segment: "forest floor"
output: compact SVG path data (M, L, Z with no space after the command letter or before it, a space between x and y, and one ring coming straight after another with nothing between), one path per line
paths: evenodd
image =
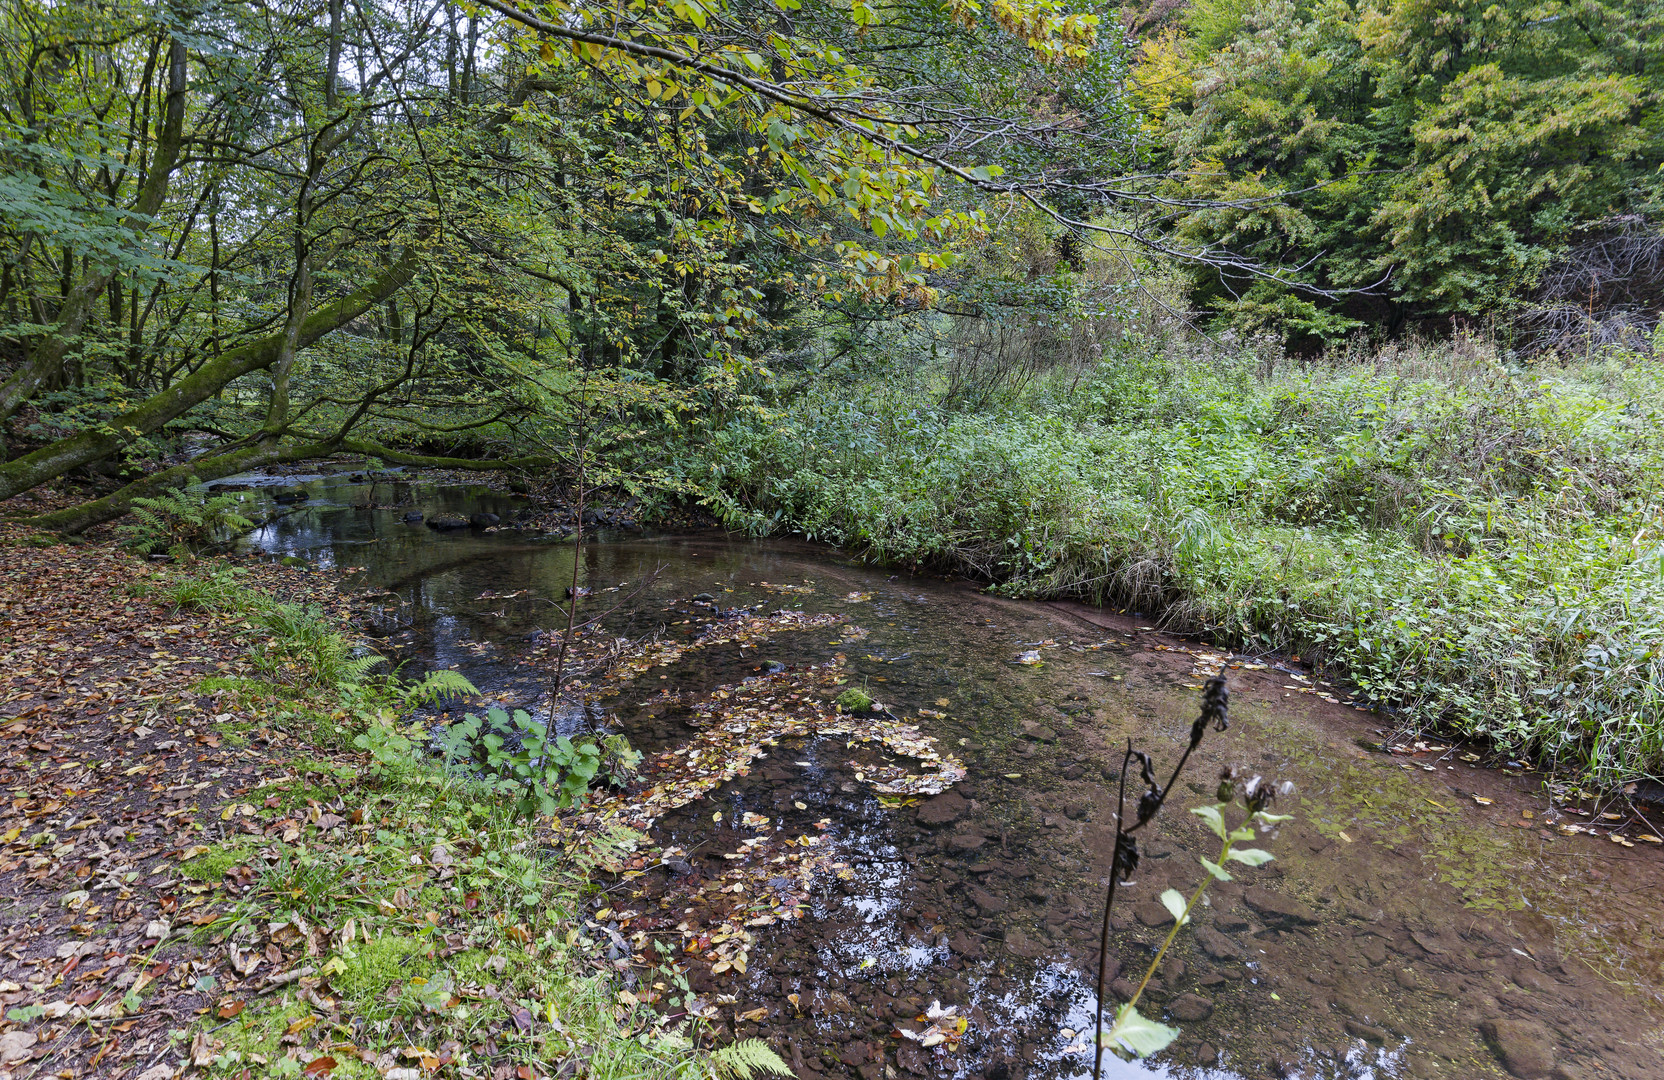
M239 738L219 733L229 719L215 696L192 689L203 677L249 675L246 627L230 617L181 614L162 598L135 596L133 588L157 574L153 568L106 545L33 547L24 529L0 527L6 555L0 574L0 643L6 650L0 674L0 742L7 799L0 823L0 891L7 897L0 988L9 1030L0 1035L0 1067L22 1077L73 1074L171 1076L176 1072L171 1035L211 1008L229 1014L243 994L260 990L288 955L247 980L187 932L224 917L237 889L193 876L188 860L206 850L203 841L319 827L299 814L256 814L208 812L203 808L247 797L265 780L288 773L295 740L279 729L261 724ZM329 588L285 567L260 567L267 588L318 595Z
M144 562L106 543L62 544L15 525L0 525L0 857L0 1080L92 1077L157 1080L186 1074L369 1077L409 1080L437 1074L524 1080L562 1074L547 1062L584 1062L590 1075L682 1075L695 1059L688 1041L652 1030L653 1017L617 993L616 974L559 915L576 909L577 878L552 878L483 821L489 809L459 805L415 779L372 775L349 733L390 702L371 689L317 683L302 651L274 647L272 611L309 611L315 622L344 626L351 595L333 575L263 563L202 563L189 571ZM242 605L181 602L205 571ZM39 513L50 496L7 509Z

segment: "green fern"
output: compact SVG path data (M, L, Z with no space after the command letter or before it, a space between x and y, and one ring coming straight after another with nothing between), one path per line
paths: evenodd
M336 681L340 684L355 684L363 680L370 670L386 660L380 655L374 653L342 661L339 666L339 676Z
M404 703L408 707L418 707L426 705L437 704L447 698L477 696L480 692L473 684L458 672L447 669L432 670L424 679L402 690Z
M181 489L169 489L153 497L139 497L132 500L131 511L132 520L117 527L119 541L131 550L144 554L180 548L188 550L225 539L239 531L252 527L253 522L234 511L240 501L233 495L220 495L205 499L191 495Z
M751 1080L754 1070L780 1076L794 1076L793 1072L774 1050L760 1039L750 1038L736 1042L712 1052L711 1060L718 1077L735 1077L739 1080Z

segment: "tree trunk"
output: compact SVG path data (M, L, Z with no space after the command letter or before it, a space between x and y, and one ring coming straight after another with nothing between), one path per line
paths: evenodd
M322 457L344 451L401 464L479 471L546 468L553 460L545 456L487 461L411 454L389 448L368 440L337 435L300 442L268 441L205 457L152 474L102 498L28 519L27 524L37 529L73 534L117 518L128 512L135 498L152 497L169 488L180 487L194 479L205 482L257 468Z
M286 335L281 330L249 344L226 351L168 389L151 396L135 408L97 427L87 429L0 466L0 501L78 468L112 455L134 437L148 434L212 396L234 379L269 366L278 360ZM387 299L411 280L417 266L417 253L412 249L365 287L321 309L301 324L296 347L307 346Z
M337 449L332 441L299 443L265 442L165 469L138 480L105 497L28 519L28 525L45 530L72 534L119 517L128 512L135 498L153 497L165 490L182 486L192 480L209 481L256 468L328 455Z
M64 360L76 342L97 301L113 275L113 267L90 272L79 284L67 291L56 317L57 329L33 347L28 361L0 386L0 421L4 421L60 372ZM130 212L137 217L152 217L162 205L183 144L183 128L188 72L186 46L176 37L170 44L168 60L168 90L161 129L148 175Z

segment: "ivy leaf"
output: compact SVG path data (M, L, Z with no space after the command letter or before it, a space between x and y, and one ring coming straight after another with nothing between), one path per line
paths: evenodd
M1119 1007L1113 1026L1103 1036L1106 1043L1124 1048L1136 1057L1143 1058L1159 1052L1172 1043L1181 1033L1178 1029L1147 1018L1138 1012L1132 1002Z

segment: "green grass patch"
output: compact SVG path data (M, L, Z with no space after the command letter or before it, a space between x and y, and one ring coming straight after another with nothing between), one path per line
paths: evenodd
M1416 353L1282 365L1271 375L1255 356L1187 356L1129 349L1112 353L1083 376L1043 381L975 409L945 406L941 369L928 366L842 383L812 383L770 418L739 416L694 453L726 521L759 532L788 530L859 550L875 560L950 569L987 579L1009 596L1074 596L1160 615L1166 625L1238 647L1302 654L1403 726L1481 738L1610 784L1664 772L1664 443L1664 362L1626 353L1565 366L1507 367L1491 354Z

